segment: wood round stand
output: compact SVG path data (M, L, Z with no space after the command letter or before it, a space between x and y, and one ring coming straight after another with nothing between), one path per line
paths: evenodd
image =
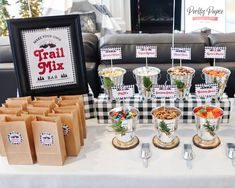
M193 137L193 141L194 145L200 148L205 149L211 149L215 148L220 145L220 140L218 136L216 136L213 140L209 141L202 140L198 135L196 135Z
M154 136L152 140L152 141L154 145L155 146L162 149L172 149L178 146L180 142L179 137L178 138L177 135L173 141L169 143L165 143L160 140L157 136Z
M112 145L116 148L120 150L127 150L135 148L139 143L139 140L137 136L135 136L131 141L127 142L122 142L117 139L117 137L114 137L112 141Z

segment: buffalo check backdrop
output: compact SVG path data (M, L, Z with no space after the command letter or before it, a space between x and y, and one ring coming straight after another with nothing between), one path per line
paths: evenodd
M153 123L151 112L155 107L164 106L162 105L170 106L174 106L180 109L182 112L181 120L182 119L184 123L194 123L195 121L193 110L195 107L206 103L207 100L200 98L195 97L197 96L192 95L187 98L187 100L165 99L160 99L143 100L143 98L137 94L133 97L129 99L125 99L124 101L108 101L106 94L102 94L95 100L95 104L97 119L98 123L102 124L111 123L111 119L108 116L108 112L112 109L119 106L123 105L123 104L135 107L139 110L139 116L138 123ZM214 105L223 109L224 113L221 123L229 123L231 104L227 96L223 96L220 101L212 101L208 104Z
M95 108L94 97L92 92L90 90L88 94L84 94L83 96L85 113L85 118L87 119L96 117Z

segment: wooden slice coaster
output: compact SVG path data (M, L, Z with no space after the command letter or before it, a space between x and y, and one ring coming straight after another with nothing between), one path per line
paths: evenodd
M157 136L154 136L152 140L152 141L154 145L155 146L162 149L172 149L178 146L180 142L179 138L177 135L175 138L172 142L168 143L165 143L160 140Z
M127 150L135 148L139 143L139 140L137 136L135 136L131 141L127 142L122 142L117 139L117 137L114 137L112 141L112 145L116 148L120 150Z
M207 141L203 140L197 135L196 134L193 138L193 141L194 145L200 148L205 149L211 149L215 148L220 145L220 141L219 137L216 136L212 141Z

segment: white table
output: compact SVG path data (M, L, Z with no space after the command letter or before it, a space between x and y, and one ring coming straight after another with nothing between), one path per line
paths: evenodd
M198 188L202 187L211 188L230 188L235 187L235 169L232 165L231 160L225 156L225 143L230 142L235 142L235 124L233 125L235 119L233 116L230 124L222 125L218 133L222 142L218 148L210 150L204 150L193 146L195 157L192 170L186 168L186 163L182 157L182 147L184 143L192 143L192 138L196 133L196 129L194 125L180 124L178 132L180 139L180 144L177 148L170 150L162 150L155 147L151 144L152 157L149 161L149 167L144 169L140 156L140 144L134 149L126 151L121 151L114 148L111 143L114 133L108 132L104 125L97 125L96 119L88 120L88 137L85 142L85 144L78 157L68 158L64 166L59 167L49 166L39 166L38 164L27 166L8 165L6 158L0 157L0 188L11 187L23 187L32 188L36 187L51 188L66 188L75 187L84 188L88 187L101 188L118 188L123 187L132 188L158 187L165 188L169 187L190 188ZM144 125L137 128L136 134L139 138L141 142L151 142L154 132L152 125Z

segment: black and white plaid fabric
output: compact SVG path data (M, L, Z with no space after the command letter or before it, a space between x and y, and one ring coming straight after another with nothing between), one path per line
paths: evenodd
M84 100L85 116L86 119L93 118L96 116L95 113L95 108L94 97L92 93L90 91L88 94L84 94L83 96Z
M198 98L197 99L195 95L189 96L187 100L165 99L161 99L143 100L137 93L133 98L127 99L126 98L124 102L126 106L127 105L135 107L139 110L139 123L143 123L147 124L149 123L153 123L153 120L151 114L152 109L156 107L163 106L163 105L170 106L174 106L178 108L183 112L181 118L182 120L183 118L183 123L193 123L195 122L195 118L193 114L193 108L196 108L195 107L206 103L205 99ZM101 124L110 123L112 122L108 116L108 113L111 109L122 105L123 101L108 101L106 95L102 94L95 100L95 104L96 110L98 123L103 123ZM224 114L222 119L222 123L228 123L230 117L231 103L228 97L224 96L220 101L214 102L214 101L209 104L214 105L223 109L224 110Z

